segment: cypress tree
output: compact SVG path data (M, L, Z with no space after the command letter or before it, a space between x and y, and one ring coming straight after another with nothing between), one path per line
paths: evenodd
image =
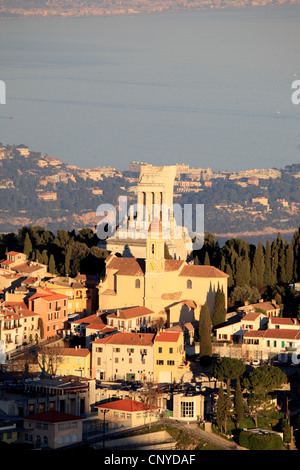
M260 241L258 244L257 250L256 248L253 261L253 268L254 266L256 271L257 277L257 282L256 286L261 288L264 284L263 277L264 277L265 265L264 254L264 250L262 245Z
M49 272L53 274L56 274L56 269L55 260L53 254L50 255L48 270L49 268Z
M199 342L200 350L199 355L201 363L205 365L209 364L212 356L212 352L211 333L212 328L209 308L205 304L201 308L199 322Z
M24 242L24 246L23 253L25 253L29 259L29 257L32 251L32 244L28 233L27 231L25 237Z
M219 284L217 290L215 294L214 305L212 315L212 323L214 327L223 323L225 322L226 316L225 296L223 291L220 289Z
M250 283L250 263L248 255L246 255L245 258L238 257L236 265L236 286L238 286L242 287L248 285L249 287Z
M272 262L271 247L269 240L266 241L265 258L265 265L263 281L265 286L272 286L273 284L272 266Z
M242 395L242 392L240 383L240 379L238 377L236 382L235 399L235 410L237 426L238 428L244 416L243 393Z
M224 394L223 386L222 383L219 389L217 404L216 421L219 428L222 432L225 428L226 418L226 402Z
M289 283L291 283L293 279L294 256L294 253L292 244L291 243L287 245L285 253L285 261L286 259L285 266L286 282Z
M204 265L210 265L210 260L209 256L208 251L205 252L204 261Z

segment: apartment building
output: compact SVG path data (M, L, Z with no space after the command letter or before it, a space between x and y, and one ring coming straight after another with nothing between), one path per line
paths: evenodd
M243 338L243 350L249 352L251 357L255 359L268 360L274 358L283 361L292 361L293 354L298 354L300 350L300 329L282 329L270 328L266 330L247 331Z
M90 313L89 309L88 300L88 290L86 286L81 283L74 280L74 279L67 277L62 278L54 278L44 283L44 286L54 292L68 297L67 304L67 313L71 314L79 312L83 312Z
M121 310L119 309L112 313L107 315L107 322L108 326L115 328L121 331L146 331L152 328L153 318L154 312L148 308L142 306L138 306L140 307L135 307Z
M150 333L141 333L119 332L95 341L92 344L92 377L101 380L113 381L114 380L124 380L131 381L135 380L144 381L153 381L154 372L153 368L154 364L154 350L153 345L154 335Z
M183 332L158 332L154 340L154 382L167 383L172 383L178 380L180 374L182 374L190 369L185 364L184 336Z
M25 343L30 343L37 340L40 336L39 324L38 323L39 316L35 313L29 310L23 302L4 302L0 308L0 341L3 341L4 345L5 353L8 353Z
M55 353L53 356L53 350L50 346L49 350L49 354L47 354L47 348L43 349L42 353L39 354L38 359L38 363L41 364L47 363L47 364L51 363L54 367L53 373L58 376L74 376L90 378L91 368L91 354L89 349L79 347L71 348L67 348L61 347L55 348ZM39 372L42 372L41 368Z
M67 305L68 297L64 295L53 292L51 290L38 287L35 294L29 297L28 302L29 309L35 313L39 314L42 324L42 329L41 336L48 338L57 334L65 327L67 320Z
M79 416L53 410L49 411L46 411L24 417L24 427L22 431L22 438L23 442L30 444L35 448L42 448L57 449L80 443L82 440L82 430L83 426L82 421L83 419Z

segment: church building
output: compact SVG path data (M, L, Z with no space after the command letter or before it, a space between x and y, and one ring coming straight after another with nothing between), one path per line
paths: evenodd
M120 257L111 253L106 260L106 271L103 279L98 286L99 292L99 310L111 312L117 310L139 306L143 306L154 312L153 317L157 319L163 318L169 327L176 325L199 320L199 316L202 305L206 304L212 313L214 303L215 293L219 287L224 292L227 306L227 285L228 275L213 266L188 264L185 260L171 259L165 259L164 252L164 245L165 241L162 234L162 224L158 218L154 218L149 227L146 243L146 258Z

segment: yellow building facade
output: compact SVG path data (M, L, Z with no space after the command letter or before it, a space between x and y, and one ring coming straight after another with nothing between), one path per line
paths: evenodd
M71 278L55 279L45 282L45 287L56 293L64 295L68 297L67 306L67 313L71 314L79 312L87 312L89 308L88 297L88 289L82 284L78 282L74 282Z
M184 360L186 360L184 346L184 336L182 332L158 332L154 340L154 382L165 383L171 383L179 381L185 372L189 371L189 367Z
M77 348L67 348L60 347L56 348L49 348L48 354L46 348L38 356L38 361L40 372L45 371L50 374L61 376L67 376L72 375L86 378L90 378L91 374L91 354L89 350L85 348L75 347Z

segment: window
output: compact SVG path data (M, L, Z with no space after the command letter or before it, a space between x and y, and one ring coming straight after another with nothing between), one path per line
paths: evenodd
M115 358L115 361L113 362L118 363L119 362L119 358Z
M171 360L168 360L167 363L167 365L171 365L171 366L175 365L175 361Z
M173 352L173 348L169 348L169 353L172 354Z
M135 282L135 286L136 288L140 288L140 279L136 279Z
M101 364L101 358L98 357L97 360L97 365L100 366Z
M157 365L164 365L164 360L157 360Z
M159 353L162 353L162 347L159 347L158 350Z
M103 352L103 348L101 347L96 347L96 352L101 352L99 353Z
M155 246L153 243L151 246L151 253L154 254L155 250Z
M181 417L186 418L190 418L194 417L194 403L192 402L186 401L188 402L182 402L181 405Z
M189 278L187 281L187 289L192 289L192 282Z

